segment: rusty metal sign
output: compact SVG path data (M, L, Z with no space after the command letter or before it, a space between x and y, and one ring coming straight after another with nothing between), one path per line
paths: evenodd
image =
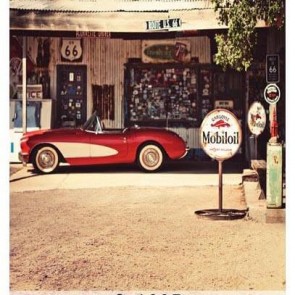
M181 62L190 62L191 58L191 54L190 41L186 40L177 41L171 40L144 40L142 44L142 61L145 63L158 63Z

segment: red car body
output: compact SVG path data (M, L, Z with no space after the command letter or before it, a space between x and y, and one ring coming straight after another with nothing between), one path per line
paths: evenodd
M185 156L188 149L183 139L174 132L168 130L157 128L149 128L133 127L122 129L103 129L97 115L93 114L84 125L81 129L63 129L41 130L25 133L21 140L21 146L20 159L26 163L32 163L37 171L43 173L52 173L62 162L73 166L124 163L132 163L137 162L142 169L150 172L159 170L167 157L174 160L179 159Z

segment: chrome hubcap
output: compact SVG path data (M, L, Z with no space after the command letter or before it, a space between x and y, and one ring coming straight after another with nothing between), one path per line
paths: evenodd
M39 157L38 162L41 167L45 169L47 168L51 168L53 166L55 159L55 157L53 153L49 151L45 151L41 153Z
M159 161L159 157L158 153L154 150L153 149L149 149L145 151L143 155L143 159L145 164L150 167L155 166Z

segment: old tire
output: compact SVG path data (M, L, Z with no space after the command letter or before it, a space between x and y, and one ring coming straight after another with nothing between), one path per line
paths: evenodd
M38 172L46 174L54 172L57 168L59 164L59 156L57 150L50 146L44 146L40 148L34 153L33 162L34 169L38 171Z
M158 146L154 144L148 144L143 146L140 150L138 154L137 162L140 168L145 171L148 172L154 172L160 169L164 161L164 155L162 149Z

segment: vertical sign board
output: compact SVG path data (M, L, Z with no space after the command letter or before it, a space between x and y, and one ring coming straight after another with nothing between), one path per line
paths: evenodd
M266 82L269 83L279 83L280 81L280 74L279 59L279 55L267 55L266 58Z

